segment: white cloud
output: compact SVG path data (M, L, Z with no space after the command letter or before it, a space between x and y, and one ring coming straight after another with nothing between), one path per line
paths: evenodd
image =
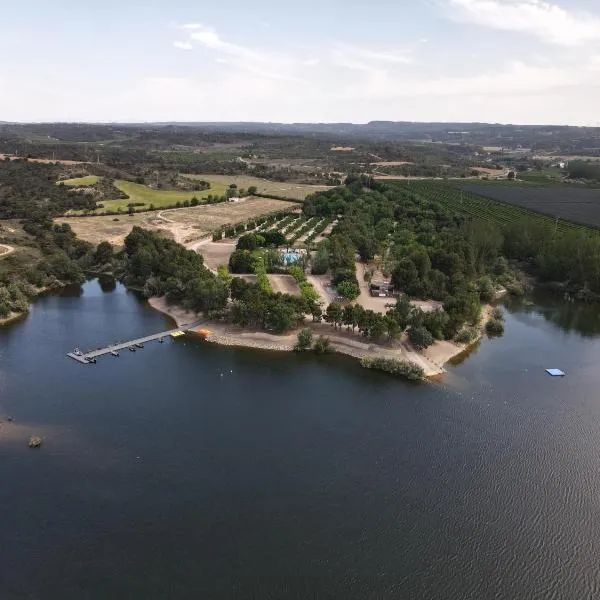
M552 4L543 0L445 0L445 5L452 10L451 16L458 20L465 21L492 28L530 34L550 43L567 46L577 46L589 42L600 42L600 17L584 13L570 12L556 4Z
M193 45L189 42L181 41L176 41L172 43L175 48L186 50L191 50L193 49Z
M452 97L475 96L482 98L495 97L507 97L527 93L549 91L556 88L574 86L583 82L589 75L587 70L570 70L551 67L540 67L528 65L519 61L515 61L488 73L471 76L445 76L429 78L404 78L400 80L376 72L369 80L369 84L357 86L352 93L356 96L375 98L430 97Z
M414 59L410 56L408 51L379 51L362 48L345 44L338 44L337 46L340 51L371 61L395 64L410 64L414 62Z
M178 26L178 28L186 30L191 30L202 29L203 27L204 26L198 23L188 23Z
M301 82L302 78L294 73L295 69L304 65L311 66L302 61L280 53L259 51L242 45L229 42L223 39L213 28L198 24L187 24L186 28L191 30L188 43L191 49L195 43L211 50L220 55L215 59L222 64L228 64L239 69L267 79L282 80L293 82ZM229 57L224 59L222 55Z

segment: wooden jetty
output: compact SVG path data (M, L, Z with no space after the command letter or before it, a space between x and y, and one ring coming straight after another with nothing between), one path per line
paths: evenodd
M185 330L200 326L204 321L184 326L186 329L178 328L154 334L125 342L116 343L106 347L86 352L78 352L76 351L68 353L67 356L82 364L89 364L95 362L96 359L107 354L117 353L121 350L132 348L143 348L143 344L168 337L176 338L184 335Z

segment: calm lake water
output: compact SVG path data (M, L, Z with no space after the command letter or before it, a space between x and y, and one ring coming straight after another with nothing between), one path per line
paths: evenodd
M16 419L0 430L0 508L0 596L1 600L296 599L323 598L357 599L589 599L600 597L600 344L599 311L544 299L507 306L505 336L482 344L465 362L451 368L443 383L416 386L360 368L352 360L265 353L214 346L184 338L99 360L97 365L82 366L64 356L75 346L86 348L166 329L173 324L121 288L93 282L84 285L81 292L40 298L27 319L0 331L0 415ZM30 434L42 435L45 443L39 451L26 447ZM567 378L551 378L543 372L548 366L564 369Z

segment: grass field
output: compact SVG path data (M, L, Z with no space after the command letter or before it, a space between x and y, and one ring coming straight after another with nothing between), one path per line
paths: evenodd
M204 175L182 175L191 179L204 180L209 182L214 186L221 185L227 188L231 184L235 184L240 188L247 189L252 186L256 186L258 193L265 194L271 194L287 198L298 200L303 200L309 195L316 192L332 189L326 186L302 184L287 182L277 182L250 176Z
M180 243L189 244L209 235L213 231L227 225L232 225L270 213L298 208L297 204L283 201L263 198L252 198L236 202L205 205L195 207L139 213L131 216L125 214L117 216L62 217L54 220L58 223L68 223L79 238L97 244L104 240L120 246L125 236L129 233L134 225L153 230L160 230Z
M191 201L195 197L199 200L205 199L210 195L217 196L221 196L225 194L226 186L219 184L212 184L210 189L202 191L181 191L153 189L144 185L122 180L116 180L114 184L118 189L128 195L128 199L102 201L103 208L97 210L96 214L102 214L108 211L120 211L127 212L129 203L140 203L141 205L135 207L135 211L147 211L152 204L155 208L165 208L174 207L177 202Z
M87 176L69 179L58 182L63 184L67 186L77 187L90 186L94 185L101 179L97 176L91 175Z

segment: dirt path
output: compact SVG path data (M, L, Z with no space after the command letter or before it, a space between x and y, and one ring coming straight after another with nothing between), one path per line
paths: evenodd
M307 281L312 284L319 295L321 299L324 309L332 302L335 300L335 293L329 286L329 277L326 275L315 275L307 274Z
M268 277L269 281L274 292L299 296L301 292L298 283L293 277L289 275L269 274Z
M3 258L15 251L15 248L11 246L4 244L0 244L0 258Z

